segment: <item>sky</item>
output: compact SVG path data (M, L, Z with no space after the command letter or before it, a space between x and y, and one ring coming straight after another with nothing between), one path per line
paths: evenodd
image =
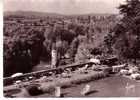
M80 14L97 13L118 13L117 7L120 6L118 5L122 3L126 0L4 0L4 11L29 11L46 12L50 12L64 14Z

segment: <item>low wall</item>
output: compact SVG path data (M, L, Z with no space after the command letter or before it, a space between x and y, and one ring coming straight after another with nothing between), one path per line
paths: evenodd
M69 65L59 66L58 68L48 69L50 70L45 70L34 72L24 74L20 76L14 77L6 77L3 79L4 85L4 86L9 85L18 80L22 80L21 81L26 79L27 78L31 76L32 77L38 78L45 75L48 76L49 74L49 72L58 72L59 71L60 72L67 68L75 68L83 66L87 64L92 64L94 63L90 62L86 61L88 62L78 63L74 63Z

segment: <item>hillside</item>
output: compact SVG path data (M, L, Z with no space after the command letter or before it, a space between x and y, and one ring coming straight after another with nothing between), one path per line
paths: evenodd
M108 16L113 15L117 15L119 14L114 14L104 13L100 14L102 13L97 14L99 13L95 13L81 14L73 14L67 15L56 13L41 12L30 11L5 11L4 14L4 16L14 16L12 15L21 16L30 16L43 17L49 16L52 17L57 17L68 16L75 17L79 16L83 17L86 16L84 17L89 16Z

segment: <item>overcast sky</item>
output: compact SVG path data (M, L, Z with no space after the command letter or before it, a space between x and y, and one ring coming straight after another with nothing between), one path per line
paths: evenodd
M126 0L4 0L4 11L19 11L17 10L26 11L34 11L45 12L49 12L65 14L77 14L94 13L118 13L118 10L115 8L119 6L119 4L124 2Z

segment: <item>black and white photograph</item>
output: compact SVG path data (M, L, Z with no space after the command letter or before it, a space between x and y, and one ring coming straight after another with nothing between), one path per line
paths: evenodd
M101 98L116 97L114 98L123 97L140 97L140 0L3 0L3 71L3 90L2 88L4 98Z

